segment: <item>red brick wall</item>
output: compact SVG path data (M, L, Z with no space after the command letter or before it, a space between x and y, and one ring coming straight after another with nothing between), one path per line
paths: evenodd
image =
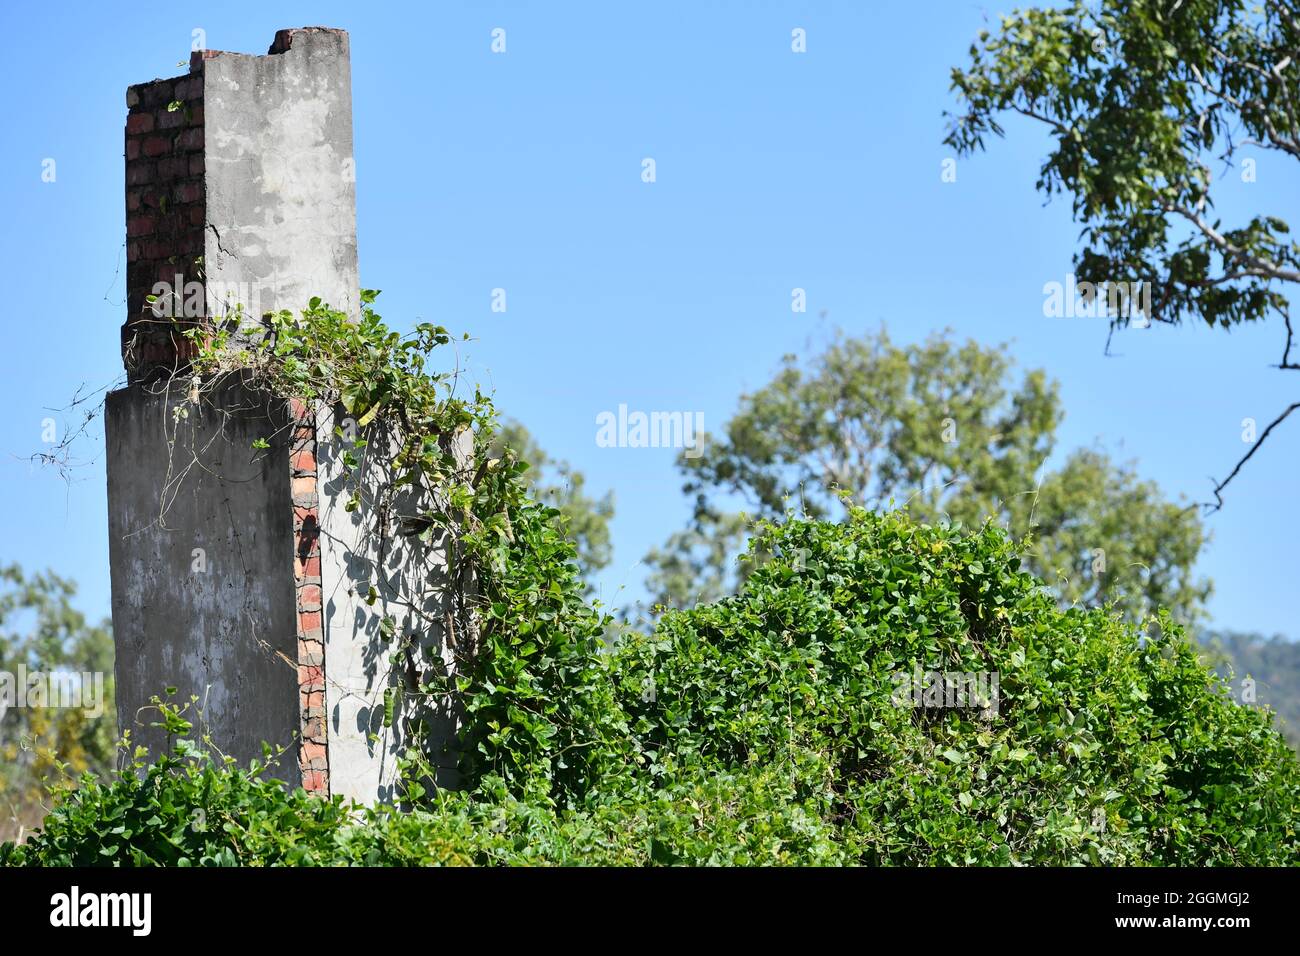
M321 573L317 481L315 416L311 406L297 400L291 400L295 428L290 453L292 499L296 548L294 559L298 631L298 673L301 713L301 735L298 758L304 788L325 795L329 793Z
M122 329L123 360L133 379L146 378L158 369L175 367L187 354L190 343L178 333L200 317L182 315L186 283L202 283L202 259L205 241L203 63L200 56L192 61L191 74L132 86L127 91L128 114L125 129L127 253L127 320ZM175 287L179 275L181 302L172 301L174 319L156 316L147 299L158 281Z

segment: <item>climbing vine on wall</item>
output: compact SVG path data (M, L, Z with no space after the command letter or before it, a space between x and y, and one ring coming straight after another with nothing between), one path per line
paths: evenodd
M373 307L377 292L366 289L357 321L314 298L302 312L279 311L254 322L238 313L215 327L192 331L198 354L189 372L191 397L199 397L229 374L276 395L338 408L356 428L337 427L328 439L339 443L353 496L347 507L395 513L386 528L424 541L445 540L448 579L454 581L451 620L427 622L454 646L454 666L447 670L417 653L430 645L430 633L398 634L388 619L381 631L390 641L393 668L417 677L390 690L385 702L386 721L412 713L406 732L419 736L424 709L399 707L404 694L437 701L457 714L466 729L459 751L463 779L472 788L487 779L511 792L549 795L579 791L601 771L589 764L617 732L599 648L610 619L585 601L573 544L565 537L559 512L529 498L525 463L495 442L498 415L490 399L475 386L469 395L458 370L438 367L438 351L452 341L445 327L421 322L407 335L390 329ZM433 774L421 747L409 747L406 760L406 798L422 798ZM362 468L385 477L378 488L359 478Z

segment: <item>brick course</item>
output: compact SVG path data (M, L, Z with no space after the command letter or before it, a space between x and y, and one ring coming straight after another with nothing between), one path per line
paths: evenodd
M179 369L193 353L193 344L181 334L203 320L203 316L182 315L186 284L203 281L201 263L204 250L205 192L203 177L203 78L200 70L184 77L152 81L127 88L125 136L127 235L127 319L122 329L123 359L132 380L146 379ZM156 313L148 299L158 282L166 282L180 300L172 299L172 317Z
M327 796L329 792L328 752L324 694L326 676L322 611L322 592L319 543L319 511L317 482L315 413L312 406L297 399L290 399L290 407L294 422L290 477L294 523L295 552L294 557L298 642L298 672L301 724L298 760L304 789Z

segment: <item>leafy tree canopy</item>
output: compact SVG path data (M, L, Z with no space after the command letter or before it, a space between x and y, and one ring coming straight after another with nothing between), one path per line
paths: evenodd
M1052 142L1036 187L1047 195L1070 194L1084 244L1074 260L1078 277L1103 289L1109 283L1150 282L1150 309L1140 317L1125 309L1112 317L1112 329L1137 320L1176 324L1190 318L1223 328L1281 313L1287 329L1280 368L1294 370L1288 284L1300 282L1300 249L1283 219L1263 212L1241 222L1225 223L1215 211L1215 186L1226 173L1246 172L1263 153L1300 160L1300 13L1290 0L1179 0L1105 0L1094 7L1079 0L1062 7L1025 9L1003 18L997 32L982 31L966 67L953 69L952 84L960 100L945 142L964 156L986 147L989 135L1003 136L1005 114L1028 117L1049 129ZM1258 444L1214 490L1216 508L1223 502L1220 494ZM1300 405L1296 401L1266 427L1259 441Z
M1206 537L1195 513L1165 500L1157 487L1096 449L1075 450L1055 471L1042 472L1063 415L1056 385L1039 369L1015 380L1005 346L989 348L937 334L919 345L897 346L883 330L874 336L835 339L824 352L803 363L791 355L771 383L742 398L738 412L697 457L680 457L686 492L696 498L694 523L646 558L654 570L648 582L658 601L677 608L721 596L731 584L726 571L746 532L745 521L724 509L737 496L756 518L775 518L792 504L814 518L842 514L841 495L876 509L906 504L917 518L975 523L994 515L1017 536L1032 535L1025 557L1027 566L1051 585L1063 602L1089 606L1112 601L1134 620L1158 608L1169 608L1179 620L1195 621L1209 592L1209 583L1194 577L1193 566Z
M0 568L0 670L17 680L19 666L46 676L59 671L103 675L103 715L92 719L80 708L18 707L0 700L0 822L11 828L29 822L25 809L37 805L47 786L84 772L106 773L112 769L116 750L116 716L113 692L113 646L108 621L92 626L72 604L76 586L52 573L27 574L17 564Z
M564 461L552 459L538 444L526 428L516 421L507 421L502 425L490 452L493 457L501 457L507 448L512 449L516 457L530 466L526 475L535 498L541 503L560 511L567 535L576 546L579 565L586 578L609 565L612 558L609 524L614 515L614 496L612 490L599 498L593 498L585 492L585 475Z

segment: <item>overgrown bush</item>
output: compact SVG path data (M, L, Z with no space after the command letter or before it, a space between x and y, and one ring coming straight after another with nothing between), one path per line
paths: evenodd
M620 699L650 771L671 777L684 767L761 767L784 770L799 796L825 808L851 858L871 864L978 863L1230 864L1297 863L1300 779L1295 758L1262 712L1235 704L1178 627L1162 617L1141 634L1108 610L1059 610L1039 582L1021 571L1015 545L991 525L976 531L919 526L901 514L875 515L856 508L845 524L793 521L766 530L764 548L773 555L736 599L665 617L655 635L630 640L619 656ZM898 696L898 674L927 672L998 675L997 714L975 707L915 707ZM653 677L653 701L634 692Z
M797 798L785 776L761 769L677 781L641 798L609 795L578 811L561 811L545 802L519 800L502 793L445 792L432 796L422 809L363 808L289 789L264 774L275 766L275 756L243 769L182 737L169 755L149 766L138 762L109 785L87 776L81 787L66 794L39 834L23 845L0 844L0 865L88 866L105 865L579 865L847 863L832 826ZM177 708L162 704L163 716L172 729L186 734L192 727Z
M854 509L844 524L794 520L764 529L765 562L735 599L665 616L655 634L630 637L610 654L593 653L571 682L578 697L599 698L612 713L589 730L590 750L579 764L598 773L579 785L570 781L564 749L521 736L532 783L487 774L471 792L427 794L418 810L352 808L287 790L252 770L215 763L194 745L108 784L87 783L64 799L31 843L0 852L9 863L484 864L498 863L1233 864L1293 864L1300 861L1296 824L1300 779L1295 757L1261 712L1234 702L1167 618L1140 634L1105 610L1060 610L1035 580L1019 570L1015 547L998 529L941 529ZM997 707L914 706L898 694L899 677L920 670L998 674ZM553 720L582 712L587 703L559 700L545 711ZM516 662L517 679L530 688L527 653ZM514 735L507 733L488 750L506 754Z

